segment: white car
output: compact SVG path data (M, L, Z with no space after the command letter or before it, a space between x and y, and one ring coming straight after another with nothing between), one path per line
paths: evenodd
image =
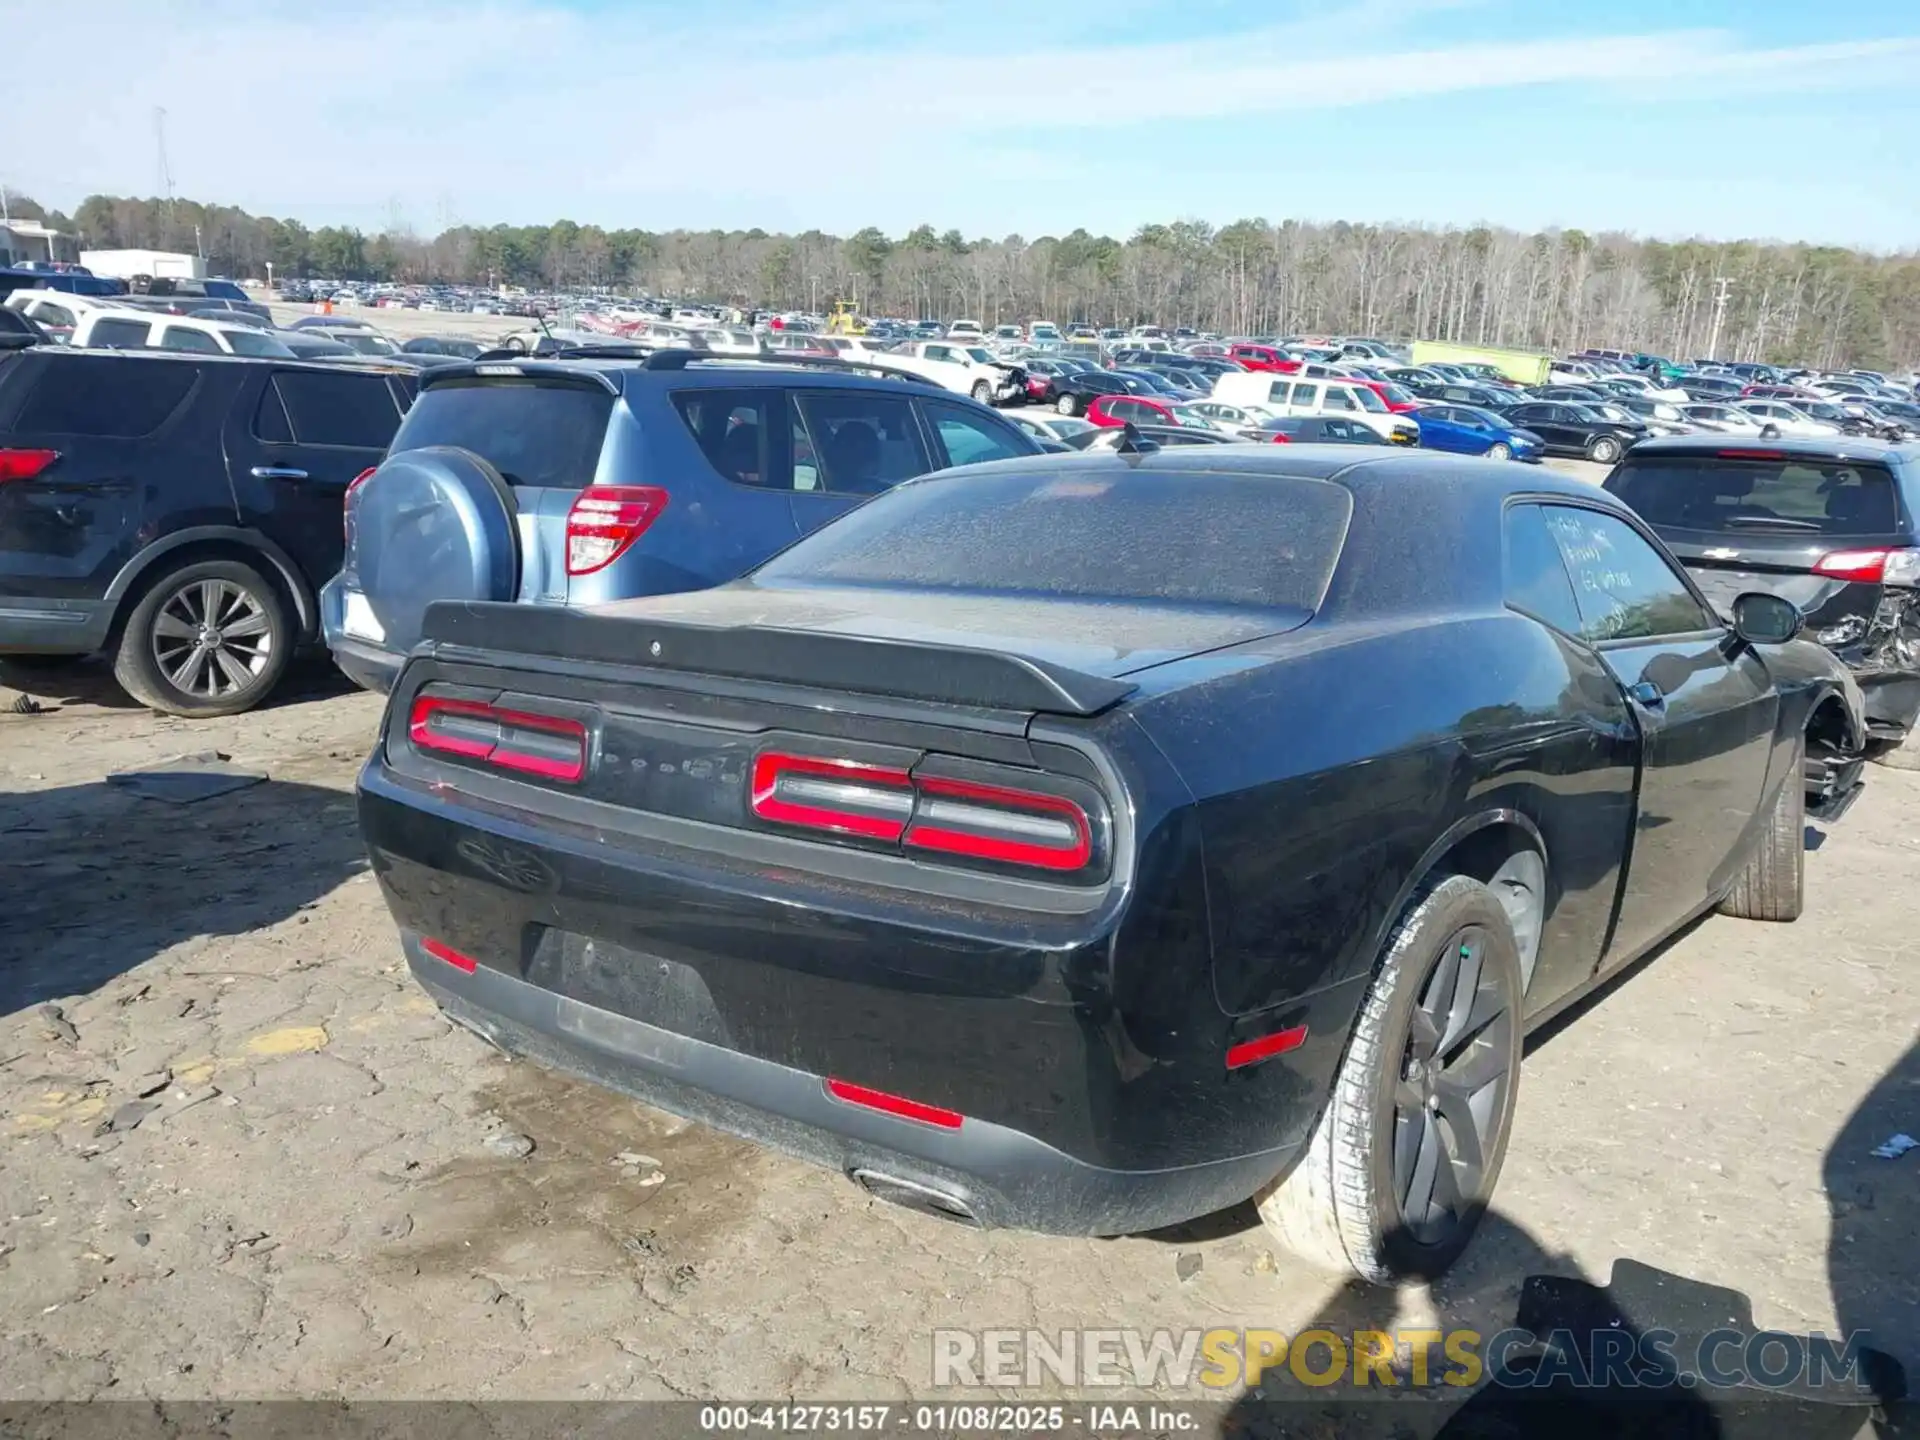
M1772 423L1782 435L1811 436L1830 436L1842 433L1842 428L1839 424L1820 419L1795 406L1776 400L1750 400L1739 402L1733 407L1742 410L1755 417L1763 424Z
M68 342L76 348L131 349L159 349L180 352L292 359L295 353L273 335L246 326L143 311L102 309L88 314L77 323Z
M1303 378L1266 372L1227 372L1216 378L1212 399L1238 406L1263 405L1283 415L1335 415L1367 425L1390 443L1409 445L1418 443L1418 423L1406 416L1394 414L1371 386L1350 380L1316 377Z
M1016 367L1000 361L982 344L964 344L938 340L909 342L875 357L882 362L926 377L952 391L969 396L986 405L1023 397L1024 382L1015 376Z
M1062 342L1062 336L1058 326L1052 322L1035 321L1028 328L1026 339L1035 346L1048 346L1057 345Z
M1260 404L1233 405L1216 400L1185 402L1176 408L1191 412L1212 422L1216 427L1232 432L1261 429L1267 420L1279 417L1283 412L1273 407Z
M28 316L48 332L50 337L60 343L69 343L74 330L84 318L96 312L117 310L126 314L126 307L118 307L109 299L82 296L59 291L36 289L17 290L5 300L6 308Z
M1042 410L1009 412L1007 418L1019 428L1038 438L1064 443L1072 436L1097 428L1093 423L1081 418L1050 413Z
M1678 405L1688 403L1690 399L1686 392L1677 388L1661 385L1645 375L1626 372L1619 372L1600 377L1594 384L1599 387L1620 390L1630 390L1640 397Z
M1591 365L1577 361L1566 360L1552 362L1549 373L1549 383L1556 385L1588 385L1599 377L1599 372Z
M978 321L969 319L960 319L948 327L946 338L950 340L969 341L978 341L984 339L984 333L981 325Z
M1679 407L1686 421L1700 429L1752 438L1770 438L1779 432L1772 422L1730 405L1702 402Z

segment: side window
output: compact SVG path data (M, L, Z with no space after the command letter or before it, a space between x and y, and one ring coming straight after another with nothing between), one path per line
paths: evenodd
M1319 403L1320 389L1318 385L1295 383L1293 387L1289 403L1293 406L1311 409L1318 408Z
M795 396L794 489L822 488L836 494L869 495L881 493L896 483L927 472L930 467L908 399L902 396L852 389ZM813 458L814 484L803 483L802 441Z
M158 344L159 348L183 352L217 354L223 353L216 339L211 335L195 329L169 325L162 330Z
M294 436L285 406L276 387L270 383L263 387L253 420L253 434L261 441L271 444L294 444Z
M925 351L925 359L932 361L953 362L958 358L952 350L944 346L928 346Z
M64 307L50 302L43 302L34 307L32 314L34 319L42 324L57 327L72 328L76 322L72 313Z
M1718 622L1707 612L1672 566L1650 543L1621 518L1598 511L1554 506L1542 507L1549 530L1571 574L1583 637L1593 642L1651 638L1717 628Z
M1352 411L1360 407L1348 390L1338 387L1328 387L1325 395L1324 408L1329 411Z
M1350 439L1352 434L1351 422L1334 418L1329 418L1322 422L1322 427L1325 434L1329 439L1343 441Z
M673 401L712 467L726 479L736 484L784 491L796 488L794 466L783 439L798 427L788 414L786 393L776 390L695 389L675 391ZM806 461L817 485L819 480L819 457L809 454Z
M96 321L89 332L87 343L88 348L123 349L146 348L152 325L147 321L113 318L103 318Z
M273 383L283 403L295 438L299 444L385 450L398 427L400 416L383 375L282 371L274 373Z
M924 411L946 454L948 465L955 466L1032 455L1035 448L1008 425L989 415L973 413L958 406L923 400Z
M13 426L18 434L88 435L129 439L154 433L187 399L199 377L201 366L184 363L95 357L83 362L78 359L42 364L39 379L23 403Z
M1582 634L1582 619L1559 546L1549 532L1541 507L1534 505L1514 505L1507 510L1505 518L1505 554L1504 601L1510 608L1535 618L1568 635Z

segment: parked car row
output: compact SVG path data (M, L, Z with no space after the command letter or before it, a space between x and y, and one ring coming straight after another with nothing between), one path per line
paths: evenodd
M1558 452L1620 463L1614 476L1693 567L1736 571L1746 589L1777 589L1819 622L1814 634L1849 661L1868 690L1875 739L1897 744L1920 709L1920 551L1903 447L1852 435L1779 437L1736 451L1725 432L1653 438L1575 400L1534 399L1514 385L1492 406L1408 400L1364 374L1223 370L1176 393L1179 366L1111 368L1036 355L1030 369L948 354L975 347L912 341L913 349L718 356L681 347L473 364L474 356L439 355L432 370L358 354L352 362L44 346L0 351L0 554L18 557L0 583L0 667L13 674L105 650L129 691L151 706L190 716L235 713L267 697L294 648L323 641L343 670L365 686L387 689L438 599L580 606L719 585L893 484L939 469L1065 448L1132 449L1261 444L1423 448L1523 461ZM1651 453L1673 474L1682 469L1754 470L1766 503L1727 495L1691 506L1686 525L1644 493ZM185 581L145 611L141 600L201 559L251 568L253 580L195 609ZM183 478L125 494L114 483L133 455L155 457L142 471ZM1013 388L1048 387L1055 404L997 412L986 402ZM315 315L284 334L325 343L352 328Z

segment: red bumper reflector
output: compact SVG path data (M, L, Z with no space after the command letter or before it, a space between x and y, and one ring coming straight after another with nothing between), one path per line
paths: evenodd
M424 937L421 941L421 947L425 953L465 973L472 974L478 969L476 960L431 937Z
M1307 1026L1300 1025L1255 1039L1239 1043L1229 1048L1226 1054L1226 1068L1230 1070L1245 1067L1297 1048L1305 1042L1308 1032Z
M843 1102L882 1113L946 1129L960 1129L964 1118L960 1113L828 1077L825 1083L828 1094Z

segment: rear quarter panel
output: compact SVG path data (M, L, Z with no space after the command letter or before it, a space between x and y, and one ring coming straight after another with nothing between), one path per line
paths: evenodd
M1192 790L1204 841L1216 1000L1228 1014L1246 1015L1370 973L1389 928L1442 842L1483 821L1508 816L1538 834L1549 864L1549 909L1528 1006L1537 1009L1592 972L1610 924L1634 810L1638 737L1616 685L1594 658L1524 616L1502 615L1340 631L1312 624L1293 636L1183 662L1158 678L1170 688L1138 705L1136 716Z

